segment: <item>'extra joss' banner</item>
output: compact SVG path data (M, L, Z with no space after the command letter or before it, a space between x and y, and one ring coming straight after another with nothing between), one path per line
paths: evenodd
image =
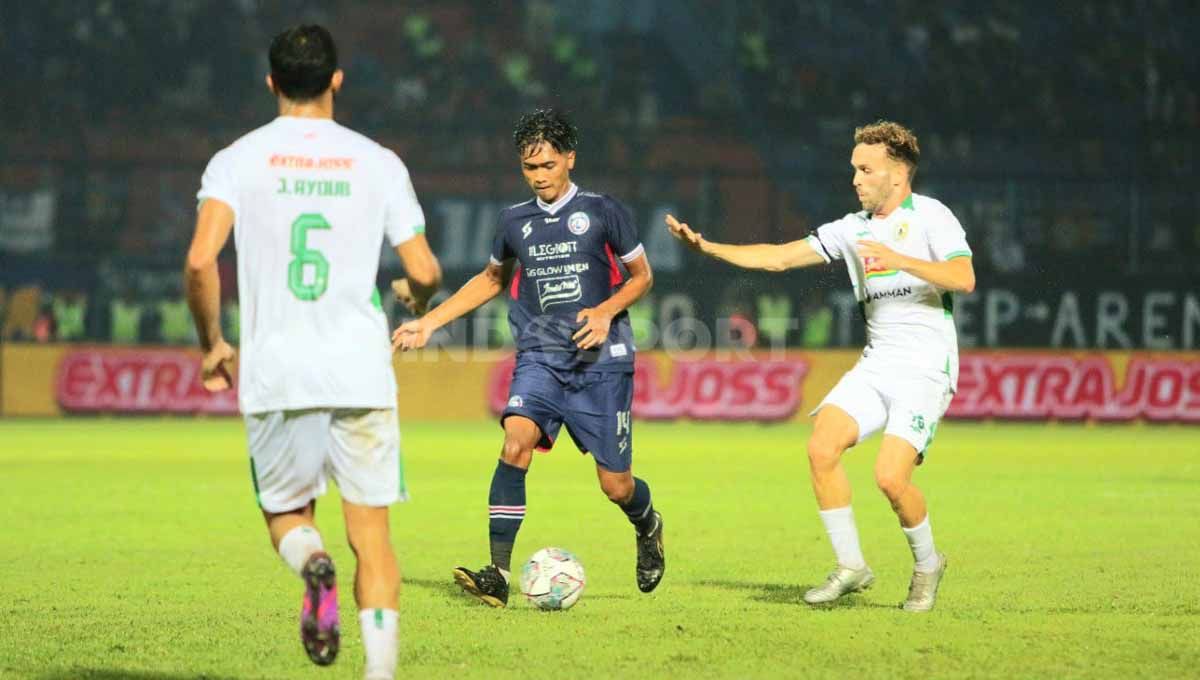
M236 389L215 393L205 390L200 380L200 356L197 352L166 349L120 349L94 348L68 351L62 358L58 368L55 389L56 400L62 410L69 413L77 412L216 414L236 414L238 410Z
M675 359L665 366L652 355L638 355L634 377L633 415L639 419L655 420L676 419L742 421L778 421L790 419L796 415L802 401L804 380L809 371L809 362L800 356L772 359L739 358L735 359ZM511 357L494 365L489 379L488 404L494 415L502 412L507 402L515 360Z
M1184 355L1149 355L1110 353L1075 356L1055 353L970 353L961 357L959 387L947 415L954 418L1049 419L1088 419L1104 421L1128 421L1132 420L1200 422L1200 357Z
M980 420L1078 420L1200 423L1200 352L1071 352L1043 350L965 351L960 360L959 388L946 417ZM7 343L0 345L0 407L4 416L49 416L96 413L139 414L237 414L235 391L213 394L204 390L199 379L200 354L195 350ZM811 422L808 414L859 359L857 350L826 350L809 352L693 353L640 352L636 361L633 413L642 420L691 420L745 422ZM505 351L429 350L395 355L400 421L468 421L492 418L506 406L514 359Z
M1139 354L1116 352L1086 354L1019 352L968 352L961 357L959 388L946 417L959 419L1070 420L1180 422L1200 422L1200 357L1194 353ZM787 353L783 358L667 359L659 352L638 356L633 411L641 419L678 419L729 421L759 421L804 420L841 375L852 367L854 359L841 352ZM511 358L493 367L487 391L491 413L500 414L506 404L513 363Z

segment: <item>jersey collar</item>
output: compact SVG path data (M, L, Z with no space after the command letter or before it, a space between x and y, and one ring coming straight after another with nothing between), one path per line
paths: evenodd
M914 198L916 194L911 192L894 211L885 217L881 218L877 218L869 211L860 211L860 214L865 221L870 222L885 222L891 220L902 210L915 211Z
M565 193L551 205L544 202L539 198L536 199L537 206L544 211L554 215L558 212L578 194L578 187L572 182Z

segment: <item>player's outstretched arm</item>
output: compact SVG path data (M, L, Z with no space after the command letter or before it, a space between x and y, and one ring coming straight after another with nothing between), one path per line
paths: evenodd
M396 329L392 336L393 349L398 350L419 349L427 343L434 331L481 306L501 292L511 278L515 261L510 259L501 264L489 263L485 270L473 277L457 291L423 317L403 324Z
M234 349L224 341L220 325L220 282L217 267L217 257L227 241L234 223L235 216L232 207L219 200L208 197L202 204L198 214L193 238L187 255L184 273L185 287L189 307L192 313L201 347L205 354L202 363L202 382L207 389L217 391L230 388L232 384L230 369L234 356Z
M861 240L857 242L858 253L864 257L875 258L879 266L904 272L928 282L944 290L961 293L971 293L975 287L975 275L971 256L961 256L945 261L929 261L901 254L876 241Z
M425 313L429 301L441 286L442 274L439 262L431 250L424 234L419 234L395 247L395 250L405 270L406 277L392 282L393 291L399 301L403 303L411 312L420 315Z
M746 269L757 269L777 272L795 268L812 266L825 263L825 259L820 256L807 241L803 239L781 244L767 244L733 245L713 242L703 238L702 234L691 229L688 224L678 221L673 215L667 215L665 219L668 228L672 235L695 251Z

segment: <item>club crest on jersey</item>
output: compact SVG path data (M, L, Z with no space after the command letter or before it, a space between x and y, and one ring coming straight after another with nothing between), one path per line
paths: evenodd
M906 222L901 222L896 229L895 236L895 241L903 241L907 236L909 232L909 224Z
M582 235L590 228L590 219L586 213L581 211L571 214L568 220L567 225L570 232L576 235Z
M522 238L526 240L532 231L531 221L527 221L521 228Z

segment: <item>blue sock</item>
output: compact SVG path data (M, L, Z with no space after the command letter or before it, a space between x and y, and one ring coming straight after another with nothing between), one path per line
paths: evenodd
M511 570L511 557L516 536L525 515L526 493L525 481L527 470L515 467L499 460L493 476L489 494L489 529L491 560L497 567L507 572Z
M628 503L620 505L630 521L640 532L650 528L653 517L653 509L649 487L642 479L634 477L634 493Z

